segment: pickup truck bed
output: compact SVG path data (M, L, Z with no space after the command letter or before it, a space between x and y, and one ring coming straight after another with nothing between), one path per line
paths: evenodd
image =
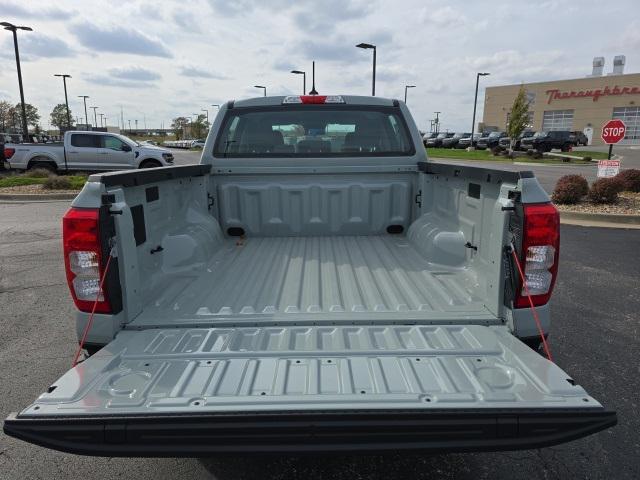
M480 313L494 319L483 306L482 300L474 292L477 276L474 270L433 265L425 259L405 235L385 235L377 236L227 238L200 274L173 275L157 287L158 296L152 299L132 325L149 326L167 323L166 314L171 315L172 321L192 322L195 318L223 319L229 322L247 318L255 321L257 317L271 321L301 320L312 316L315 320L370 319L381 317L391 320L427 319L436 311L440 319L444 313L459 319L461 314Z
M578 438L614 425L617 419L564 371L523 343L549 330L548 300L557 271L559 222L557 212L531 173L427 162L418 131L403 103L379 97L265 97L232 103L222 107L204 148L202 164L93 175L63 220L65 263L71 292L78 307L77 333L99 351L63 375L29 406L5 420L4 431L10 435L53 448L82 454L136 456L197 456L235 452L370 451L412 449L435 451L533 448ZM510 250L520 256L542 323L538 331L509 257ZM84 338L91 310L99 311Z

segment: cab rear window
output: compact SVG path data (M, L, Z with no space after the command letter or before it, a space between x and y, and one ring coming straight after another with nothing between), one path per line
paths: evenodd
M236 108L228 111L214 147L214 155L218 157L291 157L295 158L316 157L373 156L406 156L414 153L407 127L398 109L393 107L367 107L336 105L288 105L265 108Z
M70 142L72 147L91 148L98 148L100 145L100 139L98 135L79 133L81 134L72 134Z

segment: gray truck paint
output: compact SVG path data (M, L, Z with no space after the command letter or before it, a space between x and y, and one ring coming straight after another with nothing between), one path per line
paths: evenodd
M108 193L116 227L115 249L123 295L123 311L116 316L97 315L87 343L107 346L70 371L14 419L95 418L126 420L127 415L214 413L395 410L459 412L504 409L514 412L570 410L600 412L603 408L557 366L521 343L515 336L529 337L537 331L530 314L512 310L504 301L504 247L512 242L508 224L514 197L535 202L548 200L530 173L512 173L428 162L419 134L404 103L396 102L408 122L417 151L412 157L309 158L304 160L216 158L212 155L214 140L228 108L281 104L282 97L267 97L223 105L207 140L200 163L210 168L179 167L92 176L72 206L96 208ZM131 207L143 207L146 241L136 247ZM392 100L364 97L345 97L348 103L394 105ZM84 329L88 314L78 314L77 331ZM157 187L158 199L148 202L146 191ZM548 308L541 308L544 328L549 329ZM566 436L571 439L597 430L593 427ZM244 229L244 236L230 236L232 229ZM392 235L386 231L390 224L402 230Z
M7 144L4 146L16 149L14 155L5 162L9 169L25 170L37 163L49 165L58 170L103 171L140 168L145 162L152 161L161 166L169 166L173 164L173 157L170 150L148 145L139 145L126 137L108 132L67 131L62 143ZM131 152L120 152L105 148L97 148L73 147L70 142L71 135L85 135L114 136L131 146ZM117 158L111 158L112 154Z

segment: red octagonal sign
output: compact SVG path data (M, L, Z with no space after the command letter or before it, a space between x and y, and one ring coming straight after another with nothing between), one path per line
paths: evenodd
M603 126L601 136L603 140L606 144L615 144L624 138L626 130L625 124L620 120L610 120Z

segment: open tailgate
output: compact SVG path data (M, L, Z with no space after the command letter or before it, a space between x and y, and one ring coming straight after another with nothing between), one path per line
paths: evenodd
M616 424L616 413L605 409L563 371L510 335L506 327L462 326L377 325L373 326L312 326L123 330L108 346L61 377L29 407L5 420L4 431L9 435L50 448L82 454L114 456L200 456L226 452L282 452L415 449L420 450L504 450L547 446L585 436Z

